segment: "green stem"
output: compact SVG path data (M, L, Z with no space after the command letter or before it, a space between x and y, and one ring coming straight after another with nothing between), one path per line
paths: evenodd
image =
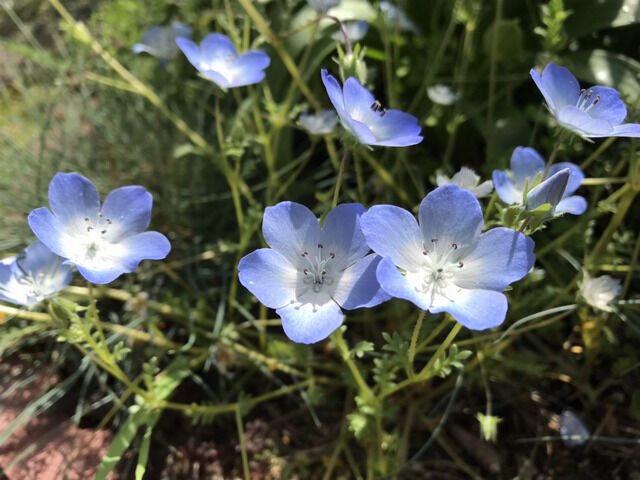
M364 380L357 366L353 360L350 352L343 338L343 328L341 327L336 330L331 336L334 343L337 346L343 360L347 365L357 383L360 394L371 400L375 399L374 394Z
M242 420L242 416L239 405L235 410L235 416L238 436L241 453L242 462L244 477L245 480L250 480L250 472L246 444L243 427Z
M334 208L337 206L340 190L343 179L344 173L350 154L350 150L346 149L343 154L340 164L337 178L331 206Z
M453 341L461 329L463 324L456 322L449 334L433 355L425 366L420 372L418 376L422 378L424 376L429 374L435 363L439 357L441 357Z
M408 359L407 370L409 378L413 379L415 376L413 365L415 357L417 340L418 340L423 321L426 313L423 309L419 314L413 332L410 344L408 355Z

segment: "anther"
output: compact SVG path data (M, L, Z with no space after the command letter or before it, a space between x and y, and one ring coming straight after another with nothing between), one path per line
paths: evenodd
M303 257L307 256L308 254L307 250L306 252L305 250L302 254Z
M106 229L102 229L100 233L104 235L105 233L106 235L107 231Z
M592 104L592 106L596 105L600 100L600 95L597 95L595 99Z
M426 256L428 253L428 252L426 249L422 251L422 254Z
M438 239L434 237L434 238L431 239L432 244L433 243L437 243Z
M463 262L460 261L458 264L458 268L462 268L464 266Z
M303 271L304 274L307 275L309 274L308 268L307 270L306 267Z
M97 216L100 218L103 216L102 212L98 212Z
M370 109L375 112L381 111L383 108L381 104L378 100L376 100L371 104Z
M331 259L334 259L335 257L335 253L331 252L330 253L329 255Z
M587 94L585 96L585 100L589 99L593 94L593 90L589 90Z
M92 226L88 226L87 228L87 232L91 232L93 229L93 227Z
M84 217L84 221L87 222L90 220L89 217Z
M384 108L381 109L380 117L383 117L386 113L386 109Z
M318 244L318 248L322 249L323 247L323 245L322 244Z
M457 250L458 248L458 244L456 243L452 243L451 245L454 250Z
M437 271L438 273L442 273L443 271L443 269L442 268L438 268Z
M583 95L585 93L586 89L584 88L583 87L580 91L579 96Z
M106 221L108 224L112 224L113 223L111 219L109 218L107 218Z
M323 269L321 272L322 276L325 276L327 272L326 269Z

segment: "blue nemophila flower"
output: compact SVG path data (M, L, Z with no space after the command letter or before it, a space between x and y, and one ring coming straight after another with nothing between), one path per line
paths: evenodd
M493 189L493 183L490 179L479 184L480 178L471 168L463 167L450 178L443 174L438 174L436 178L436 182L438 186L453 184L470 191L478 198L481 198L490 194Z
M396 147L414 145L421 142L424 138L420 135L421 129L415 116L398 110L386 109L374 98L372 94L353 77L348 77L342 88L335 78L323 69L321 73L323 82L331 101L337 112L343 126L360 142L367 145L388 146Z
M434 190L423 199L419 211L419 224L409 211L390 205L373 206L362 216L361 227L369 246L383 258L377 269L377 277L382 287L389 295L411 301L420 308L434 313L447 312L465 327L475 330L481 330L501 325L507 313L507 298L502 292L509 284L524 277L534 265L534 242L522 233L502 227L492 229L482 234L483 216L479 203L472 193L453 185L445 185Z
M133 53L138 54L142 52L148 53L158 58L165 65L177 54L179 50L175 40L179 37L191 38L192 33L192 29L182 23L174 22L168 27L157 25L153 26L144 34L141 42L134 45L132 49Z
M127 186L114 189L106 198L101 206L99 192L93 183L79 173L57 173L50 183L48 194L50 210L44 206L29 213L28 222L36 237L53 252L75 265L82 276L91 282L99 284L109 283L124 273L132 273L143 259L164 259L170 250L169 240L163 235L154 231L144 231L149 225L152 206L152 195L142 186Z
M281 318L285 333L294 342L313 343L324 339L343 323L341 307L348 310L375 306L388 299L376 279L376 269L381 258L369 252L369 248L360 229L359 219L366 209L360 204L341 204L329 212L321 228L315 215L303 205L286 201L265 209L262 230L266 242L271 248L259 249L245 256L238 265L240 282L267 307L274 308Z
M314 114L302 113L299 118L299 124L311 134L322 135L331 133L338 121L338 118L334 111L330 110L324 110Z
M587 209L587 203L584 197L572 194L579 188L584 176L579 167L571 162L561 162L551 166L543 182L530 190L527 195L526 204L527 208L531 210L545 203L550 203L555 209L555 213L568 213L576 215L582 214ZM543 176L546 166L545 162L535 149L527 147L517 147L514 151L510 160L511 176L507 171L494 170L493 175L494 186L499 197L507 204L523 204L523 197L525 186L532 187L538 175ZM543 202L544 197L551 200L548 202ZM567 168L569 172L559 173ZM562 187L566 184L566 188Z
M560 125L570 130L583 138L619 136L624 137L640 137L640 124L621 124L627 115L627 111L618 91L610 87L596 86L581 90L579 83L567 68L550 63L545 68L541 75L531 68L530 74L543 96L551 112L555 117Z
M199 46L189 39L180 37L175 41L187 58L201 74L223 88L230 88L259 83L265 76L264 70L270 63L270 58L264 51L254 50L238 55L234 46L228 37L221 34L211 33L204 38Z
M368 22L364 20L357 21L343 23L348 37L351 42L356 42L362 39L366 34L368 32L369 26ZM338 29L332 36L332 38L343 43L346 43L344 35L342 29Z
M33 306L64 288L70 283L72 276L72 271L70 267L62 263L63 259L52 252L41 242L36 241L18 255L0 260L0 300L28 307Z
M403 31L409 31L418 34L420 33L420 29L408 18L405 12L396 5L388 1L384 0L380 2L380 8L382 12L391 25Z
M330 9L335 7L340 4L341 0L307 0L307 3L315 10L322 13L327 13Z
M560 432L563 442L566 446L571 448L583 445L589 439L590 435L589 431L579 417L569 410L564 410L561 415L559 420L560 428Z

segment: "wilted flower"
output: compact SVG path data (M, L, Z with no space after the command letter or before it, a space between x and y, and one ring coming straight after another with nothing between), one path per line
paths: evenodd
M331 101L335 108L342 124L358 141L366 145L389 146L399 147L413 145L421 142L424 138L419 135L421 130L416 117L402 111L383 108L370 92L365 88L353 76L346 79L343 89L337 80L325 70L321 72L323 82Z
M366 34L368 32L369 26L368 22L363 20L358 21L344 23L344 27L346 31L348 37L351 42L356 42L362 39ZM334 39L343 43L346 43L342 29L338 29L332 36Z
M168 27L157 25L153 26L144 34L141 42L134 45L132 49L133 53L138 54L142 52L146 52L158 58L165 65L177 54L179 50L175 40L179 37L191 38L192 33L192 29L181 23L175 22Z
M334 128L338 121L338 118L335 112L331 110L324 110L314 114L302 113L299 118L299 124L311 134L322 135L330 133Z
M620 280L614 278L608 275L596 277L590 277L586 270L583 270L583 278L580 287L580 294L588 304L597 309L605 311L612 311L611 303L616 296L620 295L622 288Z
M321 228L315 215L303 205L292 202L282 202L265 210L262 230L266 242L271 248L259 249L245 256L238 265L240 282L267 307L276 309L276 313L281 317L285 333L294 342L313 343L324 339L343 323L341 307L348 310L375 306L388 299L376 279L376 269L381 258L374 254L368 254L369 248L360 229L360 217L366 208L359 204L342 204L330 211Z
M307 0L308 4L314 9L319 12L324 13L328 12L330 9L335 7L340 4L341 0Z
M589 438L590 434L587 428L577 416L569 410L562 411L560 418L560 431L564 445L570 448L583 445Z
M509 284L522 278L529 272L535 261L533 240L519 232L505 228L495 228L481 234L484 222L479 202L472 193L453 185L445 185L434 190L423 199L419 211L419 225L409 211L390 205L373 206L362 216L361 227L369 246L383 258L377 269L377 277L382 287L389 295L411 301L417 306L432 313L447 312L468 329L481 330L498 326L504 321L508 307L506 297L502 292Z
M259 83L265 76L264 70L270 63L270 59L267 54L259 50L248 51L239 56L234 46L228 37L221 34L211 33L204 38L199 46L187 38L180 37L175 41L187 58L201 74L223 88L229 88Z
M24 306L30 307L51 296L64 288L70 283L72 276L72 271L70 267L62 263L62 258L56 255L40 242L36 241L17 256L6 258L0 261L0 300Z
M576 215L582 214L587 208L586 200L582 196L572 195L579 187L584 176L579 167L571 162L561 162L551 166L542 182L527 193L526 207L531 210L545 203L550 203L554 209L552 213L568 213ZM528 185L530 189L537 177L543 175L546 167L544 159L533 149L528 147L517 147L514 151L510 160L511 174L505 171L493 170L493 182L497 194L505 203L522 205L525 186ZM559 173L567 168L569 172Z
M75 265L82 276L90 282L101 284L109 283L124 273L132 273L143 259L164 259L170 250L169 240L163 235L154 231L144 231L149 225L152 206L152 195L142 186L124 186L111 191L101 206L99 192L93 183L79 173L57 173L50 183L48 195L51 210L43 206L29 213L28 222L36 237L53 252Z
M530 74L542 94L551 112L555 117L560 125L570 130L583 138L619 136L624 137L640 137L640 124L621 124L627 114L626 108L620 97L619 92L613 88L601 86L594 86L587 89L581 89L577 80L567 68L548 63L541 75L531 68Z
M380 8L384 15L391 25L400 30L413 32L414 33L419 34L420 30L407 16L404 11L391 2L385 0L380 2Z
M445 85L438 84L427 88L427 95L429 99L435 103L442 105L450 105L454 103L458 100L459 96L458 94L454 92L451 88Z
M453 184L470 191L478 198L481 198L490 194L493 189L493 182L488 180L479 184L480 178L471 168L463 167L450 178L443 174L438 174L436 178L436 182L438 186Z

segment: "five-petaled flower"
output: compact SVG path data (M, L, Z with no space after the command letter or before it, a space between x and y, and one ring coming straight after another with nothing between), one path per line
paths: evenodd
M29 246L17 256L6 258L0 261L0 300L28 307L33 306L64 288L70 283L72 276L72 271L70 267L62 263L63 259L49 250L42 242L36 241Z
M624 137L640 137L640 124L621 124L627 115L627 111L618 91L613 88L601 86L595 86L585 89L580 89L579 83L567 68L548 63L541 75L532 68L530 74L543 96L551 112L555 117L560 125L584 138L617 136Z
M270 65L270 58L264 51L254 50L238 55L232 42L223 34L211 33L204 38L199 46L189 39L181 37L176 39L176 43L196 69L204 76L223 88L229 88L243 86L258 83L265 77L264 69Z
M337 112L343 126L360 142L367 145L387 146L398 147L418 144L424 139L420 135L421 129L416 118L409 114L398 110L386 109L374 98L372 94L353 77L346 78L343 89L337 80L324 69L321 73L323 82L331 101Z
M314 114L302 113L298 119L301 126L310 133L316 135L322 135L331 133L338 121L338 117L333 110L323 110Z
M321 228L317 218L309 209L300 204L286 201L265 209L262 230L266 242L271 248L259 249L245 256L238 265L240 282L267 307L274 308L281 318L285 333L292 341L300 343L313 343L324 339L343 323L343 314L340 307L348 310L375 306L388 299L376 279L376 269L381 258L374 254L369 254L370 250L360 229L360 218L366 209L360 204L341 204L328 213Z
M471 168L463 167L450 178L443 174L438 174L436 178L437 187L449 184L454 184L464 189L471 191L477 198L481 198L490 194L493 189L493 183L490 179L479 184L480 178Z
M569 213L575 215L580 215L587 209L587 203L584 197L572 194L580 187L584 175L578 166L569 162L562 162L552 165L541 183L532 188L536 178L544 174L546 165L544 160L534 148L524 147L516 147L510 159L511 175L507 171L493 170L493 181L497 195L507 204L525 204L527 209L531 210L545 203L550 203L553 209L550 213ZM527 198L523 199L524 190L527 185L530 189L527 194Z
M423 199L419 211L419 224L411 213L399 207L388 205L373 206L361 217L362 230L370 247L383 258L377 269L377 277L382 287L389 295L411 301L420 308L434 313L447 312L468 329L481 330L498 326L504 321L507 310L507 298L502 292L509 284L522 278L529 272L535 261L533 252L534 242L522 233L502 227L492 229L482 234L483 215L478 201L472 193L453 185L445 185L434 190Z
M179 37L191 38L192 29L184 24L178 22L174 22L168 27L156 25L147 30L143 36L142 41L134 45L132 49L133 53L137 54L144 52L151 54L160 60L164 66L178 53L179 49L175 41Z
M149 225L152 206L152 196L143 186L127 186L114 189L106 198L101 206L99 192L93 183L79 173L56 173L49 186L48 197L51 210L43 206L29 213L28 222L36 237L53 252L75 265L82 276L90 282L101 284L109 283L124 273L132 273L143 259L164 259L170 250L170 243L163 234L153 231L144 231Z

